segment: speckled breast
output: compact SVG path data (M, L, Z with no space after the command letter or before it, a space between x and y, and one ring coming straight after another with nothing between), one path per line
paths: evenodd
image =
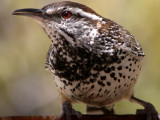
M54 53L53 49L49 53L48 55L53 57L48 57L48 62L47 62L51 69L55 77L55 81L58 91L62 94L68 99L72 101L78 101L83 102L87 104L98 106L110 105L122 99L122 98L129 97L133 94L133 88L136 82L141 69L141 60L137 59L133 56L128 54L127 53L122 51L117 54L114 56L107 58L109 56L105 55L98 58L95 54L87 53L80 48L78 50L77 48L77 53L73 53L73 55L67 56L69 55L64 56L64 54L60 54Z

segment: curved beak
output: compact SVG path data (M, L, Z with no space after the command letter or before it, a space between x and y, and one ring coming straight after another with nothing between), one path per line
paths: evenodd
M42 20L43 16L43 10L39 9L27 8L25 9L21 9L15 10L12 14L12 15L16 15L25 16L33 18L37 20Z

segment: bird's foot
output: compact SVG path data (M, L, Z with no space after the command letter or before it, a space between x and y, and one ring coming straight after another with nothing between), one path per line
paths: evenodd
M155 108L151 103L147 103L145 107L145 109L138 109L136 112L137 115L142 115L142 114L147 116L147 120L159 120L158 115L158 113Z
M77 117L79 120L81 117L81 113L77 111L74 110L69 102L65 101L62 106L62 110L59 117L59 120L71 120L71 116L73 115Z

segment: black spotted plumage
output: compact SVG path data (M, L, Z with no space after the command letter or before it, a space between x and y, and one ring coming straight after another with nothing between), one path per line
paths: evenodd
M141 48L138 43L130 33L121 26L114 22L108 19L104 18L99 22L85 16L88 23L87 25L83 20L82 22L80 17L76 19L80 19L79 20L76 25L67 23L67 24L71 25L65 28L60 26L56 22L55 26L58 25L59 29L53 27L49 28L44 23L42 26L46 32L50 37L52 41L51 47L48 52L46 59L46 67L50 68L56 77L55 81L57 84L59 92L64 95L67 99L71 99L73 101L81 101L87 104L99 105L99 103L110 104L113 102L118 101L122 96L128 92L130 88L122 90L116 93L112 90L120 86L131 83L130 77L137 79L136 74L139 74L139 70L136 65L136 64L140 65L141 60L144 55ZM111 94L104 96L103 93L99 93L99 87L103 92L106 85L109 92L114 94ZM133 63L135 66L134 71L138 71L132 75L132 71L131 67ZM68 95L67 88L73 88L69 89L74 93L72 95ZM97 95L101 96L105 97L107 99L96 99ZM71 11L73 15L73 21L78 13L74 13ZM94 90L97 94L90 93L90 90ZM77 29L76 33L72 33L72 29ZM50 30L56 35L50 36ZM93 97L92 101L86 99ZM138 62L133 62L132 59L134 59ZM133 87L136 82L132 82ZM129 78L125 76L131 75ZM60 88L64 88L65 85L65 90ZM82 13L81 17L84 17ZM84 30L83 26L86 26ZM92 31L91 28L95 28ZM90 34L94 34L91 37ZM45 6L43 9L46 10ZM100 18L102 16L97 16ZM47 12L44 14L48 14ZM74 98L70 96L74 96ZM76 26L76 28L73 27Z
M66 114L76 113L72 108L71 103L75 101L102 108L102 111L108 111L104 110L104 106L112 107L111 111L113 114L113 104L114 104L124 98L142 105L146 108L150 108L150 110L147 114L151 115L154 120L158 116L155 116L157 113L153 105L150 104L134 97L134 87L140 73L141 69L141 65L144 54L140 45L130 33L124 28L122 26L111 20L103 17L98 14L93 10L84 5L77 3L68 1L64 1L47 5L41 9L23 9L17 10L12 14L17 15L22 15L31 17L37 20L48 35L51 40L51 44L46 57L46 68L52 72L54 76L57 89L61 96L63 105L62 110L60 117L61 119L65 115L67 116L67 120L70 120L70 115ZM65 16L62 15L65 13Z

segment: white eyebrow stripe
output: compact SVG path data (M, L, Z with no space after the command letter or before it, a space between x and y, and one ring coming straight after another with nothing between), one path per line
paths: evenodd
M46 12L48 14L50 14L55 10L51 8L47 9Z
M53 14L55 11L56 9L58 11L59 10L63 8L64 7L59 7L58 9L52 8L48 8L46 11L47 14Z
M92 13L88 13L82 10L83 9L75 8L69 8L66 10L69 10L74 13L77 14L81 14L79 15L84 16L92 19L93 20L101 20L99 21L104 22L102 17L96 15Z
M72 13L79 14L82 16L90 18L93 20L99 20L104 24L107 22L103 21L103 18L92 13L88 13L79 8L68 8L65 10L68 10L72 12ZM46 12L46 13L51 14L55 11L55 9L53 8L49 8L51 9L47 9ZM57 9L58 10L62 9L64 7L61 7Z

